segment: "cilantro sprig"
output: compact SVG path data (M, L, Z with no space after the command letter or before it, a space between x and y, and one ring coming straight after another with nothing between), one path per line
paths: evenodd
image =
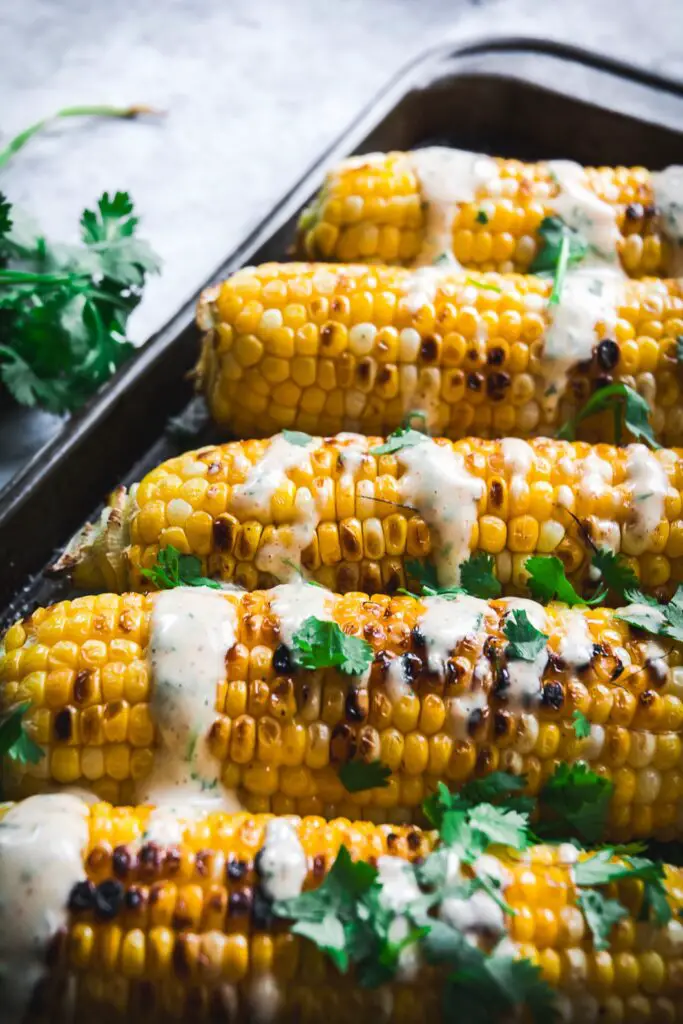
M529 575L527 583L533 599L543 602L560 601L565 603L569 606L592 604L598 603L605 597L605 590L588 601L579 595L566 575L563 563L557 556L542 555L529 557L525 563L525 569Z
M160 589L170 589L181 586L204 587L215 589L220 589L220 583L214 580L201 575L201 562L199 558L193 555L181 554L175 546L170 545L159 550L155 564L149 569L145 568L141 570L142 574L149 579Z
M307 433L300 431L284 429L282 433L284 440L293 445L300 447L306 447L314 440L312 436Z
M515 609L506 618L504 633L509 642L506 648L507 658L533 662L545 647L549 638L548 635L537 629L531 622L523 609Z
M357 761L345 762L339 769L339 777L346 790L353 793L367 790L373 788L386 788L390 777L392 773L390 768L377 760L371 762Z
M499 597L502 592L502 586L493 573L494 561L492 556L484 552L474 552L460 566L460 586L440 588L435 567L432 562L413 559L406 562L406 574L421 587L421 594L412 596L441 596L447 598L454 598L462 594L480 598L484 600ZM403 592L411 594L410 590Z
M415 430L407 426L401 426L391 434L387 438L383 444L371 449L369 454L376 455L390 454L411 447L429 440L428 435L421 431Z
M148 244L136 237L138 219L133 212L133 205L127 193L120 192L110 196L104 192L95 210L85 210L81 219L81 246L51 244L33 228L22 227L22 219L0 194L0 377L17 402L30 406L38 404L57 414L77 409L133 354L134 348L127 338L127 319L140 301L147 274L158 272L161 263Z
M614 383L595 392L587 401L575 417L567 421L557 433L557 437L572 441L576 439L576 427L583 421L603 411L611 411L613 416L614 442L618 445L622 443L625 430L629 431L635 440L642 440L655 449L660 447L654 436L649 419L649 407L645 399L632 388L622 383Z
M573 712L572 719L572 728L577 739L584 739L590 737L591 725L589 720L587 717L581 710L578 709Z
M44 751L33 739L27 731L23 718L30 706L30 702L24 702L12 707L0 720L0 758L5 757L19 764L38 764L44 755Z
M550 273L557 275L557 268L562 258L566 260L566 267L570 267L582 261L588 252L588 244L584 237L578 232L567 225L560 216L550 216L543 219L538 230L539 240L541 244L539 250L529 268L529 272L533 274ZM563 249L566 249L566 256L562 257Z
M683 585L679 585L673 597L664 605L659 605L652 599L648 599L644 594L630 595L637 598L633 604L619 610L616 614L618 618L632 626L656 635L683 642Z
M303 668L312 670L331 667L338 668L342 673L350 675L360 675L368 669L374 658L373 647L363 638L347 635L337 623L309 616L293 636L292 652L296 664Z

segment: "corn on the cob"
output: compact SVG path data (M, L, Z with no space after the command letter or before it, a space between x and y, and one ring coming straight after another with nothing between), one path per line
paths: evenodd
M400 918L411 890L390 886L415 861L431 854L435 836L406 828L384 828L344 819L326 824L316 817L276 821L265 816L202 814L185 819L141 808L86 807L73 797L40 797L11 808L0 826L0 854L6 870L0 878L0 913L7 928L0 937L0 976L4 976L4 1020L9 1024L42 1024L69 1019L84 1021L189 1021L314 1022L324 1015L335 1021L391 1019L399 1024L442 1020L444 971L422 960L420 940L413 940L414 959L379 991L364 989L343 977L316 945L292 933L288 919L272 915L272 905L283 885L268 868L286 868L288 889L316 890L325 879L342 844L354 859L377 867L377 898L391 922ZM679 1020L683 1002L683 965L680 916L683 903L683 874L679 868L665 868L665 900L675 918L664 926L639 920L644 903L642 883L625 881L610 886L627 914L611 930L607 950L594 945L574 879L575 865L586 856L569 847L535 846L520 860L502 848L487 857L487 870L501 878L501 895L511 912L482 913L483 901L467 898L458 924L450 922L446 898L433 911L486 955L528 959L555 993L561 1020L576 1024L598 1021L648 1021L669 1024ZM32 896L30 877L35 870L49 880ZM286 833L290 862L275 841ZM505 953L494 947L502 937Z
M170 743L188 773L197 774L185 748L207 735L204 775L234 793L249 810L366 818L376 821L418 820L421 802L442 780L453 788L498 769L526 776L529 792L536 795L561 762L583 761L614 784L608 831L619 841L635 836L679 837L683 808L683 647L666 640L666 648L634 631L612 611L511 601L348 595L342 598L301 582L253 595L187 590L159 594L85 597L38 610L8 631L0 667L0 709L30 701L25 728L46 753L38 765L7 763L3 785L10 795L29 795L57 785L82 785L112 803L156 798L175 771L168 763ZM309 615L338 622L344 635L362 637L370 646L367 672L351 679L330 667L313 672L296 668L293 635ZM218 642L217 659L204 677L199 662L171 681L162 666L163 630L172 604L174 617L170 634L177 659L193 649L211 649L208 601L217 602L231 617L231 636ZM521 606L550 639L534 664L508 658L505 631L511 611ZM340 778L341 767L353 761L367 764L378 760L392 772L387 785L350 793ZM165 721L179 687L185 693L175 721ZM586 716L587 736L579 739L573 726L576 712Z
M477 281L461 272L436 268L412 272L398 268L291 264L270 264L241 270L218 287L203 293L197 321L206 334L198 375L214 419L242 437L271 435L284 427L325 434L347 429L380 434L397 428L411 410L422 411L434 436L528 436L553 433L599 389L617 381L637 389L649 404L654 435L665 445L683 442L683 413L676 339L683 334L683 298L677 281L612 282L598 298L590 291L594 279L588 272L570 272L583 287L563 290L559 309L579 316L579 334L563 327L562 313L549 314L550 282L539 277L489 275ZM588 440L611 440L613 418L597 417L580 424L580 436Z
M683 461L680 450L647 451L641 444L623 448L542 439L490 441L469 439L453 442L430 440L386 454L372 454L382 439L343 435L323 440L283 436L266 441L235 442L206 448L171 459L149 473L137 487L116 491L98 526L87 526L55 565L55 571L73 571L77 585L115 590L144 589L150 585L140 571L153 565L161 548L171 545L200 559L203 572L251 590L294 577L299 565L331 590L376 592L406 585L405 562L426 557L435 561L442 587L459 582L459 565L472 550L488 553L506 593L525 593L527 558L538 553L558 555L576 588L590 593L591 544L621 552L646 589L669 594L683 578Z
M666 188L667 175L653 175L644 168L580 168L565 161L531 164L505 158L476 160L475 154L433 149L411 153L372 154L345 161L328 173L320 194L300 219L297 251L308 259L408 265L450 251L462 265L480 270L527 272L539 250L539 227L545 217L559 214L591 238L591 233L617 256L629 276L674 275L680 225L676 225L675 190Z

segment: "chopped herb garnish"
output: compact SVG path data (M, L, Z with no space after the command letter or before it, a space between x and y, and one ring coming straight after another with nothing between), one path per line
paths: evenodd
M414 428L415 421L422 424L415 429L426 435L429 434L427 414L423 411L418 409L414 409L407 412L403 419L402 427L408 429Z
M639 589L639 581L632 568L622 556L608 549L596 549L592 556L592 565L599 573L606 587L628 602L637 602L642 600ZM645 602L649 603L653 599L645 598Z
M647 600L643 594L631 595L637 600L631 605L616 612L617 617L633 626L653 634L669 638L679 642L683 642L683 585L679 585L675 593L666 605L658 605L651 599Z
M466 283L483 290L488 290L499 294L503 293L501 287L493 284L492 283L479 280L468 275L465 279Z
M283 429L282 434L284 440L293 445L301 447L307 447L313 440L312 436L304 432L293 430Z
M506 618L504 633L509 642L506 649L507 658L512 659L533 661L545 647L548 640L548 636L536 628L530 621L525 611L521 609L515 609Z
M44 755L44 751L33 739L27 731L23 721L23 717L30 706L30 702L25 702L12 707L0 721L0 757L6 757L22 765L39 763Z
M554 773L542 789L539 795L541 822L535 827L540 836L547 839L562 839L571 834L579 836L584 842L595 843L601 839L606 825L608 807L614 788L613 783L594 772L581 762L570 766L564 762L559 764Z
M502 586L494 574L494 561L492 556L484 552L472 553L460 566L460 584L462 589L466 594L483 599L490 599L500 597L502 590Z
M554 306L559 304L566 274L569 262L570 246L570 242L569 238L566 234L562 237L557 261L552 289L548 301L549 306Z
M582 261L587 253L589 245L580 233L572 229L559 216L551 216L543 219L538 230L538 235L542 244L540 249L529 268L529 272L533 274L546 273L556 273L565 239L568 245L567 266L572 266Z
M347 762L340 767L339 777L348 792L359 792L377 787L385 788L389 785L388 780L392 773L389 767L377 760L372 762L354 761Z
M622 383L614 383L595 392L575 417L565 423L557 433L558 438L575 441L577 425L584 420L601 412L612 410L614 426L614 439L616 444L621 444L625 429L629 431L635 439L644 441L655 449L661 447L655 439L649 420L649 407L645 399L632 388Z
M527 582L532 596L539 601L548 602L557 600L565 603L570 606L597 603L605 597L605 590L588 602L578 594L571 582L567 579L563 563L557 556L542 555L528 558L525 564L525 569L530 574Z
M480 224L484 224L484 225L488 224L489 220L487 213L483 209L479 209L476 215L475 221Z
M580 739L584 739L590 736L591 728L590 722L586 715L578 709L573 712L572 719L572 725L576 738Z
M374 658L373 649L367 641L359 637L346 635L337 623L322 620L310 615L294 635L292 651L296 664L305 669L316 669L334 667L349 675L360 675L368 669Z
M134 348L126 336L128 318L140 300L146 276L159 270L159 260L147 244L135 236L138 221L127 193L105 194L99 200L95 211L85 210L81 219L81 246L51 244L33 228L21 224L21 219L0 194L0 377L17 402L28 406L41 405L52 412L63 413L78 408L133 354Z
M390 454L408 447L412 447L418 444L423 443L428 439L425 433L408 427L400 427L388 436L385 443L372 449L369 453L375 455Z
M222 589L217 581L200 575L201 571L201 561L197 556L182 554L174 546L170 545L160 549L157 555L157 561L151 569L144 568L140 571L160 589L170 589L180 586L208 587L214 589Z
M586 888L579 892L577 898L578 905L585 915L586 922L593 935L594 949L603 950L609 948L609 936L614 925L628 915L628 910L617 900L608 898L595 889Z

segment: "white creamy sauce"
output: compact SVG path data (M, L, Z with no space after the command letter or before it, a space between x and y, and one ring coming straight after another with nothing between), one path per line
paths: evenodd
M324 588L299 579L295 582L275 586L270 592L270 609L279 619L281 639L288 647L292 647L294 634L299 630L306 619L313 617L326 621L332 620L336 596Z
M483 890L477 890L469 898L447 897L441 903L439 913L440 918L453 928L466 935L470 933L485 932L496 935L502 933L505 929L503 912L495 900Z
M422 598L423 611L417 619L418 630L424 636L429 670L443 677L450 654L466 636L477 632L484 623L485 628L492 628L497 621L495 613L486 601L465 595L459 595L452 600L437 596Z
M459 583L461 563L469 557L472 531L478 516L478 503L485 492L485 482L470 473L461 454L453 450L450 444L440 445L426 437L423 442L402 449L395 454L404 471L397 482L401 501L418 511L432 530L433 556L440 586L453 586Z
M385 678L385 687L387 695L392 704L398 703L403 697L412 693L413 691L410 681L406 673L401 655L396 654L386 669Z
M378 881L381 886L381 903L392 913L399 914L406 910L412 902L420 898L421 892L411 865L404 858L388 855L382 855L377 859Z
M207 735L216 718L215 705L218 684L226 677L225 658L236 641L237 611L233 602L221 592L206 588L179 587L156 594L150 625L149 657L152 675L151 714L158 730L159 746L155 752L154 765L138 797L141 801L159 804L205 799L210 802L217 797L221 765L208 751Z
M683 247L683 165L672 165L659 172L652 173L651 178L653 187L655 204L660 211L663 229L665 233L675 250L673 263L673 267L669 268L671 276L679 274L683 271L681 256L681 251Z
M599 457L595 452L591 451L588 456L580 460L580 478L578 484L579 495L586 501L594 501L600 499L611 488L613 481L613 470L611 465L605 460ZM620 547L621 536L618 523L611 519L603 519L594 516L591 522L594 541L599 548L604 548L617 552ZM601 571L592 565L589 570L590 579L598 579Z
M552 160L547 162L547 167L559 186L559 195L551 200L554 213L562 218L567 225L581 234L589 245L589 252L583 262L617 264L617 245L620 235L617 223L617 207L599 198L592 190L584 168L577 163L567 160Z
M582 756L589 761L596 761L601 755L605 741L605 731L603 726L596 724L592 724L590 728L590 735L584 740L584 744Z
M532 447L524 440L506 437L500 441L500 445L506 470L514 477L518 476L526 479L534 463L535 456Z
M84 879L83 854L88 842L88 806L76 797L64 794L31 797L12 807L0 822L0 1000L3 1024L21 1024L35 988L46 973L46 952L51 940L67 924L69 896L74 885Z
M626 483L631 495L632 515L624 525L624 533L628 535L632 545L646 549L653 531L659 524L664 514L665 500L668 489L668 475L654 454L641 444L629 445L626 467Z
M405 280L405 297L406 305L410 312L417 313L425 306L434 303L440 284L444 281L445 271L442 266L420 266L407 276Z
M182 843L185 827L181 818L184 814L185 808L179 808L163 805L153 809L150 813L141 842L155 842L162 846L178 845ZM190 820L198 815L196 810L191 810Z
M312 473L310 455L322 445L321 438L314 438L305 446L293 444L279 434L272 438L263 457L249 469L246 481L233 487L230 502L230 510L240 518L253 517L266 524L271 521L271 506L274 495L288 478L288 471L297 469L307 473ZM260 547L255 560L256 567L285 581L294 578L300 570L302 553L313 541L319 521L319 514L314 497L309 488L300 486L296 492L293 522L280 527L274 540Z
M474 201L479 191L490 188L499 178L499 169L495 161L487 156L462 150L443 147L429 147L405 154L407 163L418 179L422 202L426 205L424 241L418 262L425 264L432 263L444 254L455 262L453 254L453 221L460 205Z
M562 611L560 616L562 632L558 646L558 653L569 668L578 669L586 666L590 663L593 653L593 642L585 615L577 609L569 608Z
M507 663L510 684L505 694L510 705L525 707L540 696L542 688L542 677L548 662L548 651L547 644L531 662L521 659L509 659ZM518 609L525 612L530 623L541 632L548 633L548 624L545 610L536 602L522 598L512 597L504 599L507 615Z
M456 739L465 740L468 736L468 728L470 717L474 711L483 711L488 705L488 695L484 688L476 691L456 697L446 698L446 719L444 725L445 731Z
M267 896L272 900L281 900L290 899L300 895L306 878L308 869L306 856L295 825L285 818L273 818L266 826L265 840L259 856L259 870L262 886Z
M605 322L609 336L614 331L623 283L623 276L615 270L580 267L566 272L558 303L548 307L550 320L546 333L543 355L544 394L542 404L547 416L553 413L566 388L568 373L573 366L592 357L593 348L599 341L596 326L599 321Z
M355 480L368 454L369 448L367 436L349 432L343 432L336 435L335 440L340 452L340 457L343 468L341 480Z

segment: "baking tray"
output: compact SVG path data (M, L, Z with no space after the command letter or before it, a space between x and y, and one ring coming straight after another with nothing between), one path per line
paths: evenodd
M397 75L216 271L215 281L245 264L286 258L298 212L320 185L325 169L345 154L407 148L436 142L527 159L564 157L591 164L643 164L655 169L680 161L683 150L683 84L580 49L536 38L496 38L473 41L456 48L451 44L428 51ZM193 322L194 298L122 369L79 415L72 417L52 439L42 445L0 493L0 625L38 602L51 601L64 592L64 584L44 579L41 572L81 524L98 513L102 497L119 482L132 482L156 463L185 448L217 439L209 428L183 438L168 429L169 418L179 415L193 395L188 375L197 357L198 339ZM22 426L30 442L32 420L23 412ZM11 456L3 442L0 421L0 459Z

